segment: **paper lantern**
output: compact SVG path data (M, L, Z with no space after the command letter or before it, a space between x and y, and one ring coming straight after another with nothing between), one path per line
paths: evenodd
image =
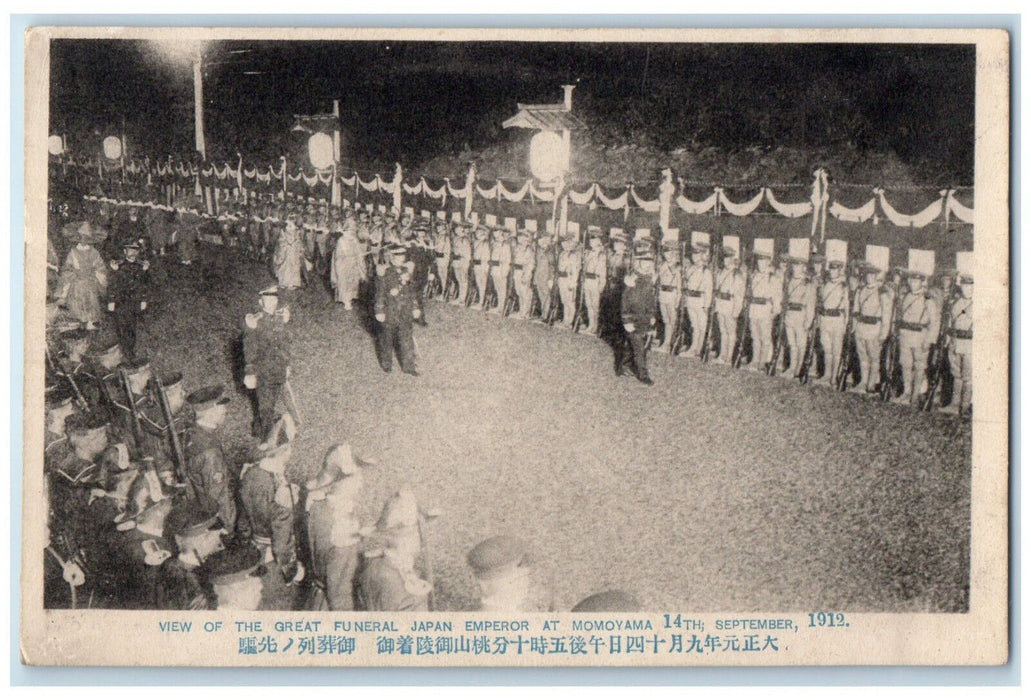
M530 144L530 155L529 159L531 171L537 179L547 182L555 180L568 171L569 163L569 150L563 138L555 132L541 131L532 138Z
M120 158L122 154L122 144L120 139L115 136L108 136L103 141L103 152L106 158L113 160L116 160Z
M64 154L64 147L63 138L59 135L54 134L54 135L49 136L48 143L48 150L51 155L58 156Z
M334 146L332 136L323 132L316 132L309 137L308 144L308 152L310 161L316 169L323 170L332 167L334 160Z

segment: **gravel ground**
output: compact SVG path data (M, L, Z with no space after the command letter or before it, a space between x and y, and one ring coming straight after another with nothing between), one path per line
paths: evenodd
M567 610L586 595L615 586L633 591L653 610L716 611L725 610L964 611L968 608L971 428L966 423L766 376L652 354L653 388L614 375L611 348L595 338L428 301L429 328L416 328L422 377L380 371L366 323L330 300L328 291L312 287L282 299L293 309L293 383L304 417L289 474L297 482L314 473L330 444L345 439L379 464L367 471L363 520L373 522L385 497L408 483L424 505L444 511L429 532L440 609L469 609L475 602L475 583L463 560L468 549L487 536L513 532L533 544L541 584L551 589L554 606ZM208 249L193 268L157 264L154 308L139 339L158 368L183 370L189 390L217 381L236 387L225 432L227 448L238 460L250 444L251 403L240 382L239 338L243 314L257 309L256 292L272 278L256 263L232 259L230 251Z

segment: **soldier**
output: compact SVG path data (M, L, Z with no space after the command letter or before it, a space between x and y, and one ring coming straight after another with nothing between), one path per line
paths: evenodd
M676 324L681 295L682 283L681 265L678 258L679 244L679 231L675 229L666 230L661 247L661 260L658 266L659 308L663 324L663 340L656 350L667 352L670 348Z
M588 227L588 240L589 248L584 255L583 266L583 301L586 312L587 327L584 332L594 335L598 335L600 331L600 317L602 293L606 287L608 279L608 262L601 235L601 228L593 225Z
M752 344L751 358L746 368L752 371L761 371L768 367L773 360L774 319L781 311L783 296L783 276L772 268L774 243L773 239L757 239L753 243L753 255L756 267L749 280L748 311L749 327Z
M621 299L621 319L628 346L621 343L617 363L617 375L622 376L629 374L627 367L633 362L634 375L641 382L647 385L654 384L647 371L647 354L655 324L655 308L657 301L655 278L654 254L649 239L643 239L636 242L632 270L624 279L624 287Z
M432 584L419 576L414 565L421 548L421 538L419 528L419 509L413 493L405 488L387 499L377 524L375 537L380 546L363 552L361 567L356 579L356 601L360 610L371 611L428 611Z
M117 370L108 374L104 380L105 394L112 407L113 428L116 435L129 445L131 459L138 460L150 454L153 445L144 434L137 435L135 427L141 405L145 402L148 386L153 376L152 368L145 357L140 356L130 361L126 362ZM128 396L121 375L123 371L129 388Z
M838 377L842 370L843 349L850 311L850 297L848 285L843 275L844 268L847 262L847 241L835 239L828 239L825 244L827 278L819 288L818 308L820 343L823 350L825 371L822 384L836 389Z
M601 333L608 333L614 330L621 338L620 308L623 283L629 261L626 236L623 230L619 228L611 228L609 235L611 248L607 254L607 273L606 282L601 303L600 317Z
M402 372L414 376L419 376L415 364L415 350L412 332L412 321L421 317L421 312L415 304L415 291L412 281L413 263L406 261L406 252L404 246L392 246L390 250L390 264L378 265L375 285L374 308L375 318L379 325L376 340L377 356L383 372L391 372L395 347Z
M76 328L62 332L59 337L63 350L62 355L56 360L60 373L64 374L57 383L64 386L73 393L73 397L77 398L76 391L89 406L97 406L100 398L99 388L86 356L90 345L90 334L84 330Z
M579 613L624 612L640 612L645 609L635 595L620 590L610 590L589 596L578 603L572 608L570 612Z
M800 373L808 344L809 332L815 319L816 301L816 285L809 275L809 239L793 238L789 241L789 254L785 259L790 265L791 275L786 284L786 296L784 300L784 328L788 347L789 361L787 367L781 370L781 374L795 379Z
M190 394L186 399L193 409L196 417L186 434L183 446L187 462L186 471L198 503L202 509L216 513L228 532L234 533L237 523L234 475L226 459L217 431L224 422L230 398L225 396L222 385L203 387Z
M740 269L740 246L738 236L723 236L722 267L715 281L715 311L720 333L720 351L714 362L718 364L732 364L737 343L738 322L744 309L747 282L746 275Z
M115 328L119 343L130 358L135 355L137 330L141 314L147 310L150 262L139 258L140 246L137 241L131 241L123 247L124 260L109 263L114 274L110 275L108 309L113 315Z
M69 388L59 385L46 393L46 413L44 443L44 463L45 469L53 467L65 461L71 449L65 427L67 419L76 413L73 393Z
M886 247L866 245L865 264L861 267L864 274L864 284L856 290L852 306L854 339L860 363L860 381L851 391L868 396L876 394L881 378L880 373L881 351L891 329L893 310L892 297L882 288L883 274L888 269L889 251Z
M476 299L481 306L485 303L486 297L487 282L489 278L490 246L489 229L484 225L479 225L475 230L475 238L472 244L472 256L471 263L472 273L476 289Z
M256 449L251 461L244 465L241 475L240 497L242 512L238 527L242 539L250 539L262 552L269 570L264 578L264 596L262 610L293 609L296 587L305 577L305 568L297 555L297 545L294 532L295 504L294 486L286 480L285 470L292 451L291 442L279 444L277 434Z
M583 255L578 238L579 234L578 227L574 222L570 222L567 234L561 241L561 249L558 256L557 267L557 282L562 314L563 326L572 330L577 312L577 292L583 259Z
M247 388L255 391L257 410L251 433L260 439L265 439L278 418L277 412L290 375L290 353L287 344L286 325L291 317L289 307L279 308L279 292L277 287L272 286L259 291L260 311L245 316L243 339L244 362L244 383Z
M703 344L706 340L706 333L712 334L713 330L709 326L709 312L713 299L714 279L713 272L709 265L710 247L710 237L707 232L691 231L691 263L683 274L683 292L682 301L690 326L690 342L687 347L680 351L679 355L700 358L703 350Z
M457 295L450 303L457 306L466 304L470 298L469 283L469 275L472 252L472 246L470 242L466 225L460 223L456 229L451 256L451 267L457 283Z
M533 232L526 228L518 230L512 256L512 277L513 291L516 297L515 301L518 308L518 312L515 317L522 320L529 319L533 303L533 283L535 250L533 240ZM527 222L535 225L536 221Z
M467 562L476 577L480 592L480 603L478 609L485 612L530 612L536 610L529 600L533 567L526 544L517 537L509 535L499 535L480 542L467 554Z
M541 307L539 322L543 322L549 318L552 311L553 290L555 283L556 254L554 249L555 239L548 232L537 238L536 243L533 282Z
M434 236L432 240L432 249L434 262L433 275L431 279L431 284L435 280L439 283L440 295L441 300L446 299L449 281L449 268L452 250L451 234L445 221L437 221L434 225Z
M226 531L216 514L205 509L192 500L186 499L176 501L166 521L166 531L173 539L178 555L166 559L161 566L158 576L156 595L158 608L166 610L211 610L216 608L216 597L210 585L206 580L204 564L212 555L225 549L224 542Z
M319 474L306 484L308 533L312 559L311 579L313 586L310 610L354 610L354 578L357 570L360 539L358 513L363 482L362 466L369 464L356 458L348 443L340 443L329 449Z
M106 294L108 282L107 269L98 251L94 248L93 243L104 240L105 234L101 229L97 229L84 221L75 229L74 236L77 244L68 252L61 270L56 297L59 306L66 307L71 315L90 330L95 329L102 317L101 297Z
M144 396L137 406L141 428L146 444L145 453L155 459L155 464L162 481L167 484L176 483L176 456L164 409L156 392L150 392ZM168 401L173 427L180 445L184 439L188 421L184 407L186 399L183 387L183 375L179 372L166 372L159 375L157 380Z
M497 314L503 314L507 303L509 288L508 283L512 260L512 245L508 233L505 229L498 227L493 230L489 261L489 272L492 284L495 291L496 304L486 310L490 313Z
M922 405L921 401L928 388L927 363L930 347L938 338L940 327L940 308L934 297L927 293L926 282L934 273L934 251L909 249L909 264L906 272L908 291L900 300L898 331L899 359L901 366L904 389L903 394L893 399L894 403L906 403L916 406Z
M951 300L948 313L949 325L946 331L947 336L949 365L954 384L950 403L942 406L940 410L945 413L971 415L972 403L972 354L973 314L972 299L974 279L972 272L972 253L963 251L956 254L956 266L959 295Z
M264 594L264 581L267 576L267 569L263 562L262 551L250 543L239 543L211 555L205 563L204 569L209 579L217 610L246 611L256 611L260 609Z
M145 469L136 476L129 490L126 515L130 516L116 527L119 533L113 545L122 565L117 573L120 580L120 598L123 606L136 609L157 609L158 583L162 566L175 552L174 544L165 535L165 522L174 502L163 490L155 472Z
M416 322L423 326L427 326L424 304L431 272L434 265L433 253L426 240L427 226L420 221L413 224L409 231L412 236L407 245L407 254L409 261L413 264L412 271L411 285L414 296L414 304L419 312Z

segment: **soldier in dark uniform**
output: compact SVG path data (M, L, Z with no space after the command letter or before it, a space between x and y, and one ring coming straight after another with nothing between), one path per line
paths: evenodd
M178 499L166 521L166 534L174 540L179 556L169 557L161 566L157 586L157 605L160 609L183 610L207 610L215 608L215 594L205 576L204 563L211 555L224 550L223 538L227 533L216 513L206 510L191 499Z
M647 353L655 325L655 310L657 302L654 255L651 244L646 239L635 243L635 255L631 272L624 279L624 286L621 299L621 319L627 343L618 345L617 374L622 376L629 374L627 367L633 362L634 374L640 382L649 385L654 383L648 374L647 363Z
M145 403L149 383L153 375L151 367L146 358L139 357L126 363L116 371L111 373L103 380L106 397L112 405L112 425L114 434L129 446L130 458L135 461L147 456L152 456L153 444L142 430L137 438L134 427L133 408L139 416L139 407ZM131 396L127 396L121 373L124 369Z
M222 385L202 388L190 394L187 398L197 418L187 431L183 446L187 464L187 476L192 484L194 493L201 509L215 512L228 532L234 533L237 523L237 510L234 485L235 481L234 475L226 460L217 431L225 419L229 397L224 395Z
M412 279L414 264L405 260L405 248L393 245L390 249L390 265L377 265L376 273L374 303L375 318L379 325L376 340L377 357L384 372L391 372L395 347L403 373L419 376L415 364L415 351L412 329L412 320L421 318L421 312L415 304L416 291Z
M414 239L409 242L407 252L409 260L413 263L411 283L414 295L414 304L419 312L416 322L423 326L427 325L425 317L424 300L431 271L434 264L434 252L426 240L427 226L420 222L413 226Z
M113 315L115 328L120 344L129 357L135 356L137 329L141 315L147 308L147 299L149 283L149 261L139 259L140 246L138 241L129 241L123 248L124 259L109 263L114 273L109 277L108 298L108 309Z
M119 533L115 546L122 565L119 570L120 603L122 607L136 609L158 609L157 596L161 567L175 552L174 544L165 535L165 521L173 506L173 500L166 494L153 470L143 469L135 479L129 491L127 513L129 517L117 526Z
M76 412L73 394L69 388L60 385L47 393L46 400L46 416L44 446L44 465L53 465L64 461L71 449L66 430L66 420Z
M326 455L323 466L318 475L306 484L308 534L312 560L311 580L313 585L312 596L309 608L313 610L354 610L354 593L353 584L358 562L360 522L357 515L363 482L361 464L368 464L357 459L346 442L333 446Z
M279 301L278 288L273 286L259 292L261 308L258 312L245 315L243 343L245 365L244 374L244 384L249 389L255 390L257 405L257 413L251 433L260 439L265 439L278 419L277 407L289 376L290 368L290 357L285 328L290 318L289 308L278 308Z
M145 443L145 453L155 459L155 466L164 483L169 484L176 482L176 458L172 444L172 438L163 408L155 391L146 395L137 405L141 429ZM179 372L164 372L157 378L168 401L176 436L181 446L185 444L185 432L188 426L188 418L184 409L185 401L183 386L183 375Z
M620 319L621 301L623 286L630 257L627 251L627 244L626 235L622 229L615 228L610 230L611 248L607 256L607 263L608 267L605 285L600 303L600 335L610 337L614 332L621 341L622 335Z
M254 611L259 610L263 596L263 580L267 573L267 569L263 562L262 552L251 543L238 543L221 551L212 554L205 563L204 572L208 577L218 610Z
M242 508L238 529L241 539L249 539L262 553L269 570L264 578L264 596L262 610L294 609L297 588L294 584L300 583L305 577L305 568L298 558L294 526L294 487L285 479L285 469L291 453L291 442L276 446L274 437L270 444L264 444L257 450L252 462L245 464L241 476L240 496Z
M419 576L414 567L415 559L421 549L421 539L419 529L419 508L414 496L408 489L395 494L387 500L376 527L376 537L380 546L370 548L363 553L362 565L356 580L356 600L361 611L425 611L429 610L428 597L432 589L431 584Z

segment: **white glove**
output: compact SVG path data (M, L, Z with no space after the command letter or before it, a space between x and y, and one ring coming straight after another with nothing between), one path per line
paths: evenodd
M112 312L115 310L115 303L113 302L109 302L107 306L108 310Z
M628 324L624 324L624 329L625 327L626 332L630 333L634 332L636 328L634 324L632 323L626 323Z
M299 583L304 580L306 572L305 568L302 562L298 561L297 564L297 569L295 574L292 580L292 583Z
M84 584L85 580L85 576L83 571L79 565L73 561L67 561L63 567L63 579L74 587L78 587Z
M246 375L244 378L244 384L246 388L251 389L255 389L257 384L255 375Z
M140 304L140 309L142 310L146 310L147 308L147 303L146 301L142 301Z
M288 306L283 308L282 313L283 323L289 323L291 316L290 307Z
M378 322L383 323L385 322L385 314L381 313L375 314L375 318Z
M145 271L149 270L150 266L150 262L146 260L142 262L142 269Z
M291 375L291 369L289 365L288 365L285 370L285 379L289 379Z
M417 309L413 309L413 318L417 319L421 317L421 312L420 310L416 308Z

